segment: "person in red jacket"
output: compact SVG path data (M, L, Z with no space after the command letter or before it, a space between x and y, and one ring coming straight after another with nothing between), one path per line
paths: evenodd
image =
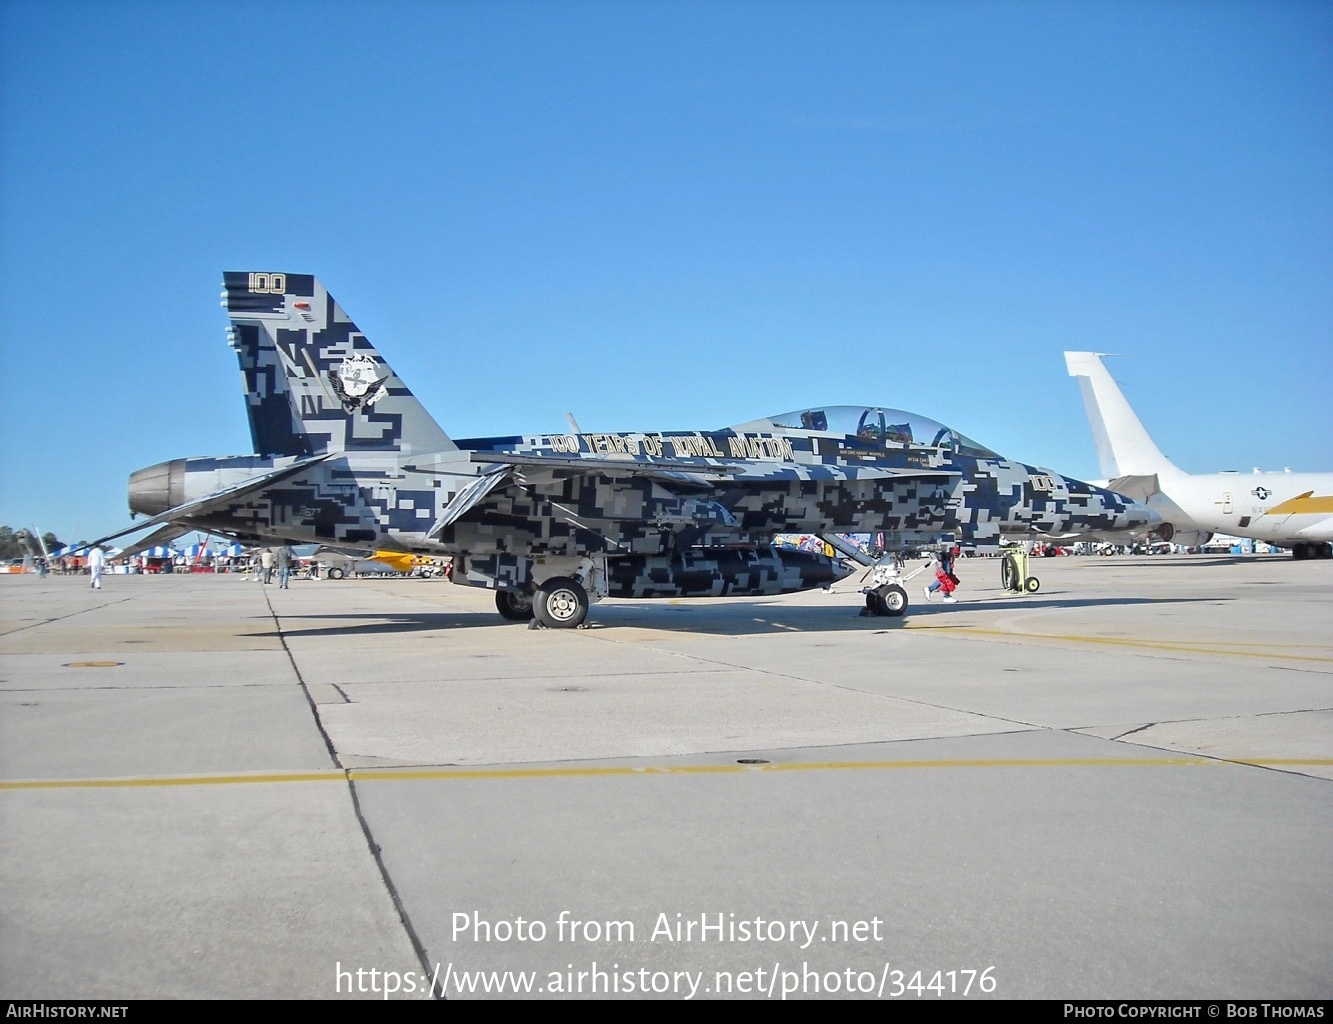
M943 591L942 602L947 603L956 603L957 599L952 595L959 581L953 570L954 562L960 551L956 546L939 553L935 581L925 588L925 596L928 601L932 600L936 591Z

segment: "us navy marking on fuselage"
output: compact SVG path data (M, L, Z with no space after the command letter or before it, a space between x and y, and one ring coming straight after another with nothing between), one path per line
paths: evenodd
M759 435L742 434L728 437L728 444L732 458L741 458L795 461L795 455L792 443L786 439Z
M661 457L664 453L677 458L738 458L773 461L796 461L793 444L786 439L756 434L731 435L726 438L728 452L722 451L713 437L700 433L681 435L630 433L589 433L585 434L548 435L547 441L554 452L566 454L588 453L592 454Z

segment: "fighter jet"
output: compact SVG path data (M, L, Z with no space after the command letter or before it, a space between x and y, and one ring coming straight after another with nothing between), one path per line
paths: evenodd
M455 440L447 435L313 275L269 272L227 272L221 299L230 316L229 341L239 357L254 454L171 460L131 474L130 512L151 517L136 528L168 524L225 535L245 542L321 543L339 548L451 557L453 582L493 589L501 616L553 628L577 627L600 598L780 595L830 585L853 570L836 557L772 547L777 534L884 533L892 556L962 543L984 546L1032 534L1127 530L1155 520L1153 513L1118 494L1005 458L929 417L880 406L818 406L750 421L721 430L561 433ZM902 615L908 607L907 593L889 571L865 598L872 614Z
M1116 491L1138 499L1160 514L1162 520L1151 532L1165 541L1189 545L1206 543L1215 532L1260 540L1291 549L1295 559L1333 557L1333 473L1260 472L1247 476L1234 472L1192 475L1179 469L1157 448L1102 361L1102 353L1065 352L1068 373L1078 380L1102 471Z

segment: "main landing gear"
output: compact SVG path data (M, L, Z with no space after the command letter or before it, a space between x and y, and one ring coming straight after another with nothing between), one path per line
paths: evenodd
M1326 559L1333 556L1333 546L1328 543L1312 542L1298 542L1292 546L1292 555L1295 560L1314 559Z
M496 606L501 616L510 621L530 623L530 628L576 628L585 621L591 603L586 590L576 579L568 577L553 577L543 583L532 593L509 590L496 590Z
M495 596L496 607L500 615L509 621L529 623L529 628L573 629L584 625L591 604L607 595L605 564L589 558L581 560L565 559L559 567L565 574L553 575L534 585L531 580L518 587L497 590ZM548 561L545 567L549 572L552 567Z
M501 616L508 620L517 622L530 621L535 617L533 595L514 590L496 590L496 606Z
M586 618L590 603L587 591L577 580L570 577L554 577L545 581L538 587L532 600L532 605L536 623L549 628L575 628L582 624Z

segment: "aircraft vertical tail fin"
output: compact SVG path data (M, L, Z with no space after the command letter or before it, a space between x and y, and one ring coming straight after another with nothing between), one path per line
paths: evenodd
M238 354L255 452L267 456L304 455L347 450L415 452L437 452L457 448L316 278L310 275L266 272L226 272L221 302L231 318L229 341Z
M1157 474L1176 474L1180 472L1158 449L1102 362L1102 353L1065 352L1068 374L1078 380L1095 445L1101 473L1108 479Z

